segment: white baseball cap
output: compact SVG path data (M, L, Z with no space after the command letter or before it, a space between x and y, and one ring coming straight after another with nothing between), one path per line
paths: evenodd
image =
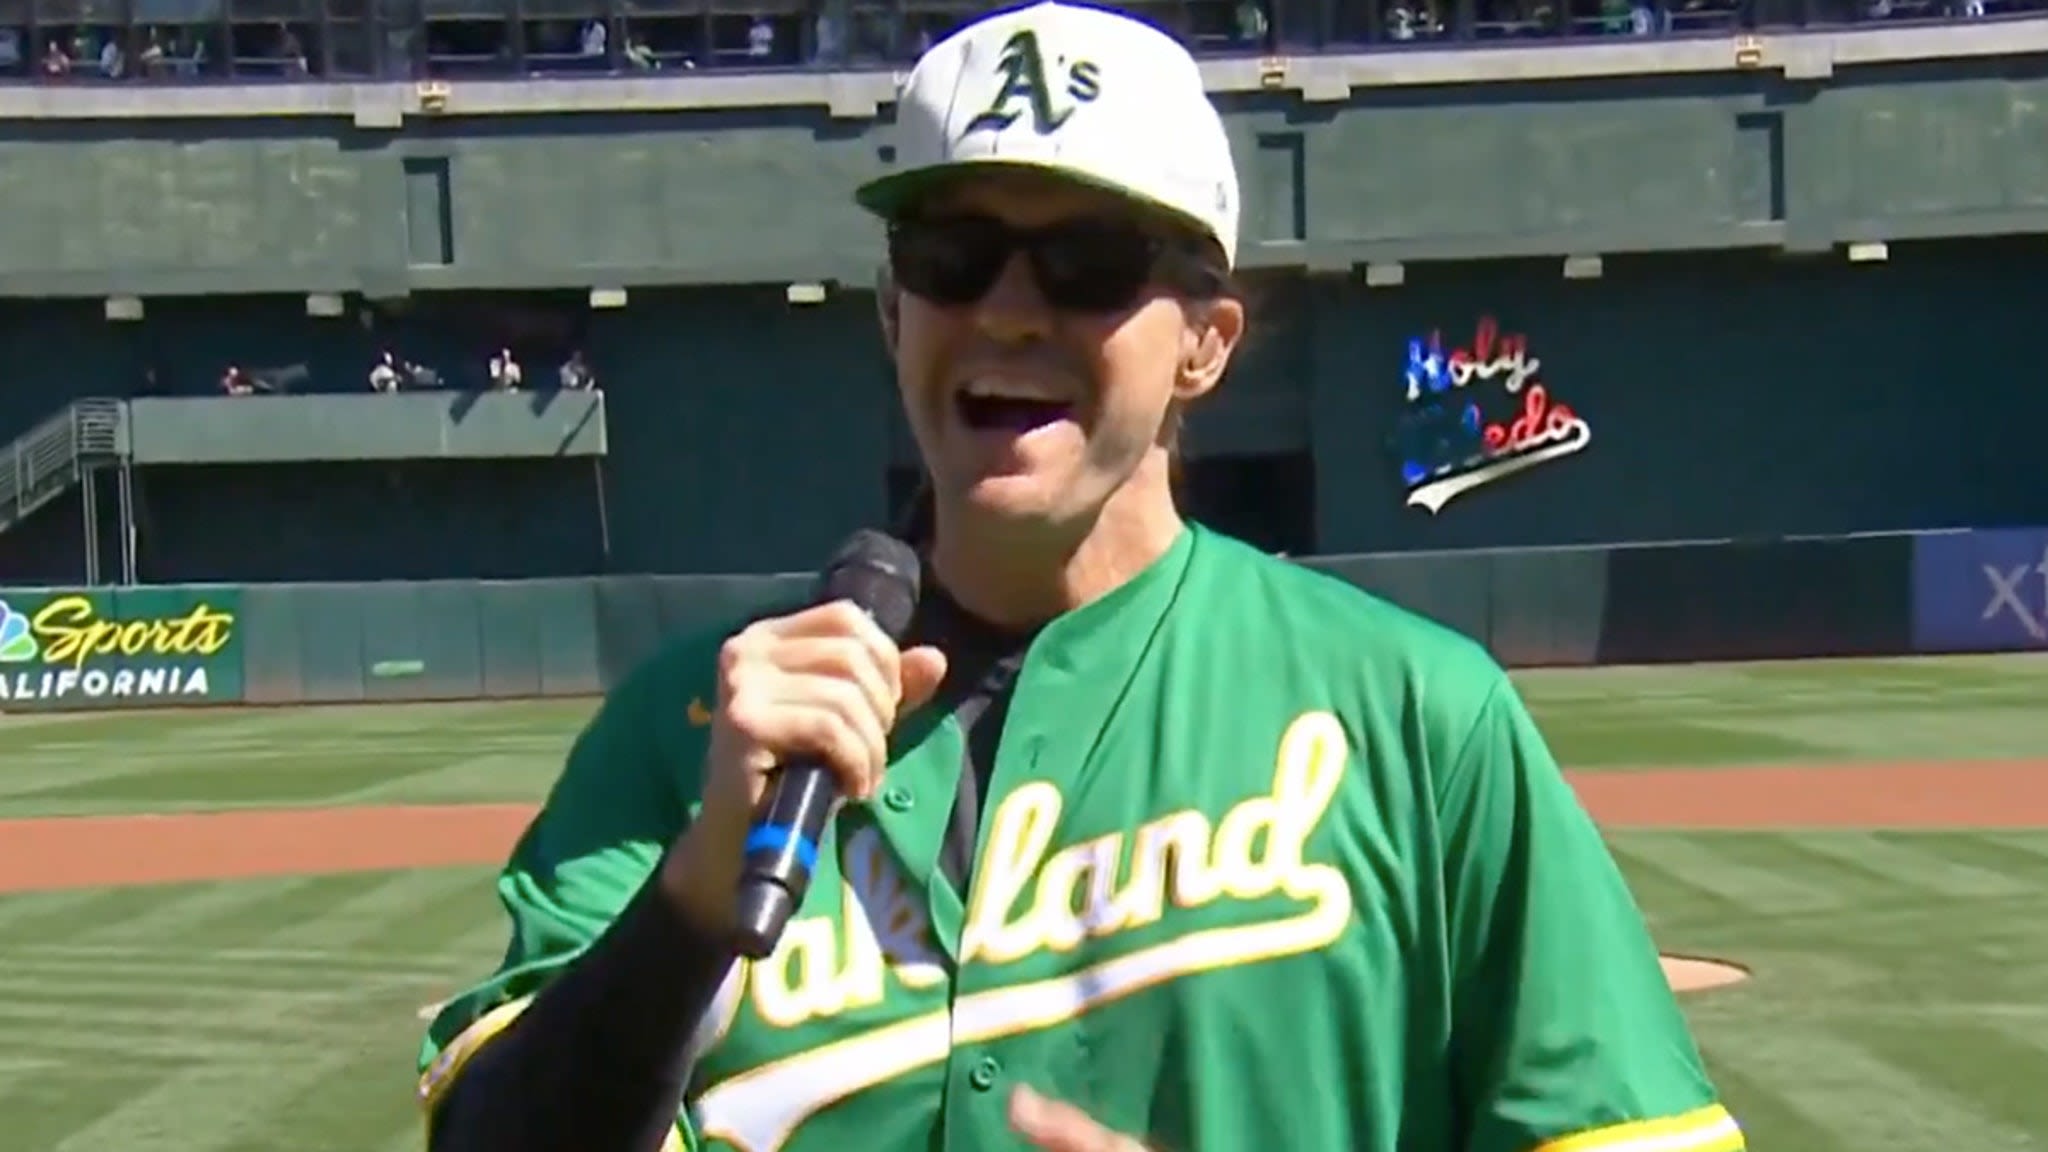
M1166 210L1216 239L1233 266L1238 238L1239 190L1229 141L1193 58L1179 42L1148 24L1112 11L1048 0L981 18L935 45L916 62L900 94L895 128L896 170L857 189L857 202L884 218L892 217L939 179L978 166L1020 167L1049 172Z

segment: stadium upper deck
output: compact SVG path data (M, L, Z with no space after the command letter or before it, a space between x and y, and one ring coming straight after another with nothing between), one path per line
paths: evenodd
M947 0L0 0L0 79L24 84L115 84L632 75L888 66L901 62L989 5ZM1198 53L1215 56L1349 52L1467 44L1484 46L1580 43L1617 38L1701 37L1804 28L1849 28L2024 18L2048 13L2048 0L1143 0L1122 6L1187 39Z

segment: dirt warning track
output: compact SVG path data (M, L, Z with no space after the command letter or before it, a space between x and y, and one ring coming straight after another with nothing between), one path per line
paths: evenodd
M530 804L279 810L0 821L0 892L9 892L485 864L500 862L534 812ZM1854 827L1911 829L2048 827L2048 760L1635 771L1573 774L1573 784L1597 820L1606 826L1684 829L1780 829Z

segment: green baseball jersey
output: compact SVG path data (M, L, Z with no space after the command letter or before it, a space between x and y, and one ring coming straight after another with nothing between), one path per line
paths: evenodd
M957 721L927 711L900 724L879 795L843 809L824 841L808 896L772 957L734 969L697 1036L698 1061L673 1146L755 1152L861 1149L972 1152L1018 1147L1005 1113L1010 1087L1024 1082L1166 1152L1732 1152L1743 1138L1714 1093L1629 890L1501 669L1477 644L1342 583L1192 526L1166 555L1114 593L1049 623L1028 647L1008 709L966 892L935 868L963 762ZM576 742L564 772L497 883L513 932L499 972L442 1011L420 1051L421 1094L429 1109L468 1058L604 929L690 818L699 788L718 635L680 643L619 687Z

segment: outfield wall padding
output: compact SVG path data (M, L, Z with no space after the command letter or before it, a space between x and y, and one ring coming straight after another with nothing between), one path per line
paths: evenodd
M1307 565L1340 577L1368 591L1486 643L1498 659L1511 666L1584 665L1595 661L1600 637L1607 583L1605 550L1588 548L1403 554L1309 559Z
M1615 664L1895 655L1912 651L1912 539L1906 535L1840 538L1788 539L1617 549L1608 556L1608 592L1597 662Z
M653 654L666 637L796 606L808 594L809 576L641 576L499 582L464 581L0 590L0 710L214 703L282 704L581 696L604 691ZM1509 667L1867 655L2048 646L2048 530L2021 532L1778 540L1628 547L1321 557L1302 561L1480 640Z

